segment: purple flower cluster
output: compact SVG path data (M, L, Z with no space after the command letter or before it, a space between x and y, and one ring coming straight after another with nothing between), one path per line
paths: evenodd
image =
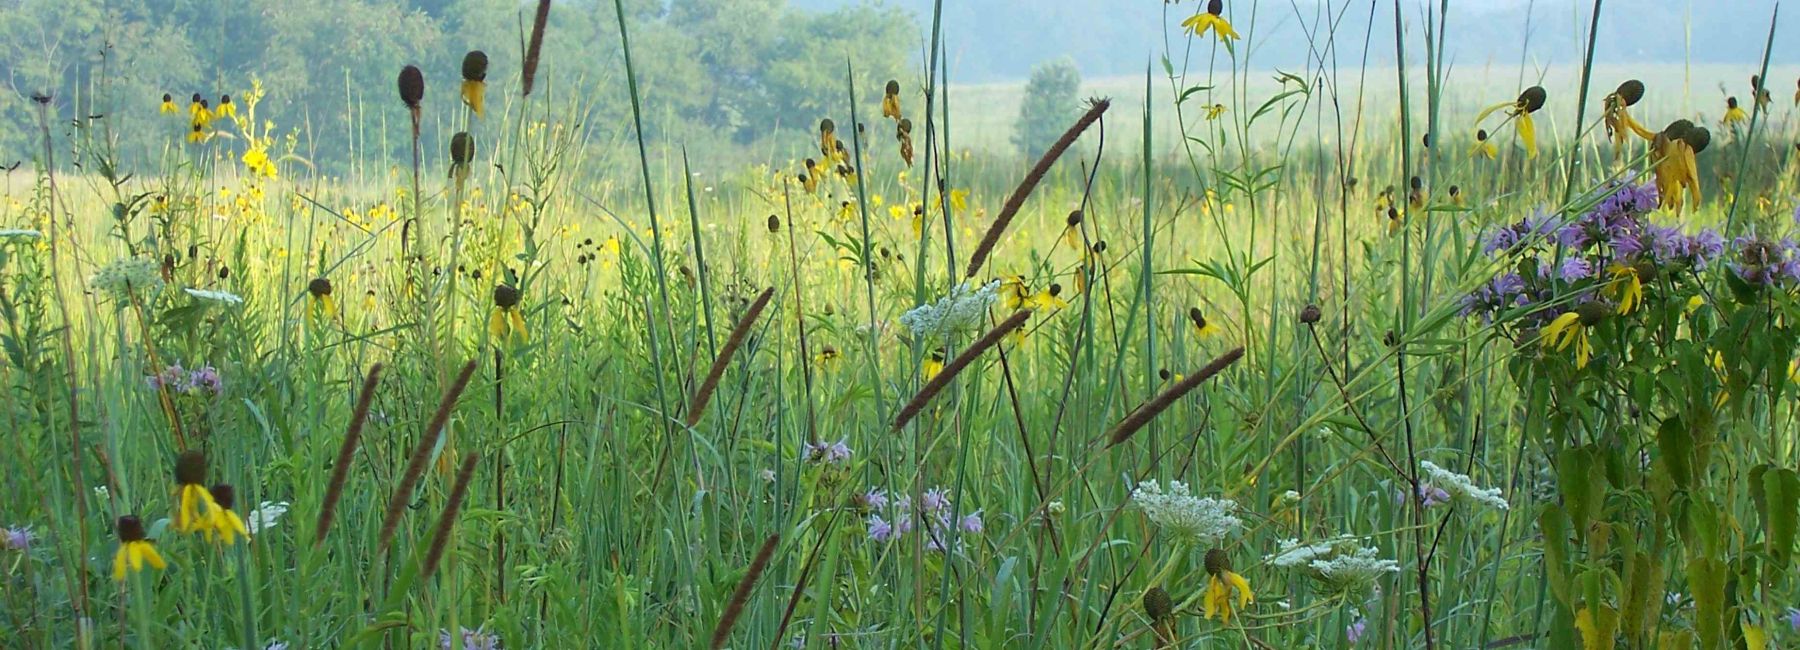
M924 492L917 501L917 509L910 495L891 500L884 490L874 488L857 498L870 512L867 522L869 540L880 543L892 542L913 531L920 522L924 523L927 550L941 552L948 548L961 549L960 535L980 535L985 528L980 509L957 518L952 516L951 499L947 491L940 487L934 487Z
M201 394L216 396L222 392L222 379L216 368L209 366L190 371L177 364L167 367L159 373L145 378L146 384L152 391L166 388L174 392Z
M1751 235L1737 238L1733 243L1735 257L1729 265L1734 274L1745 283L1755 287L1765 287L1794 284L1800 281L1800 246L1791 238L1774 241Z
M1423 480L1418 487L1418 499L1425 508L1432 508L1449 502L1452 497L1446 490ZM1406 491L1403 487L1395 495L1396 504L1406 504Z
M831 465L841 465L847 463L853 454L853 450L847 445L847 438L842 438L835 442L820 441L807 444L805 457L808 461Z
M460 628L461 647L467 650L500 650L502 646L500 637L496 634L487 632L481 629L472 630L467 628ZM440 630L439 647L445 650L453 648L453 640L452 633L447 630Z
M27 526L14 526L0 529L0 549L23 552L28 551L37 537Z

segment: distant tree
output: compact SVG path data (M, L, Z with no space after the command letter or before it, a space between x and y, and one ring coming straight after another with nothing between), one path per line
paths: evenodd
M1027 158L1035 158L1041 155L1069 125L1076 114L1080 75L1073 62L1065 58L1041 64L1034 68L1026 87L1012 141Z

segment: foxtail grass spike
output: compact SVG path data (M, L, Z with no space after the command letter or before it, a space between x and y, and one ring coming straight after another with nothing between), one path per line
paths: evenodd
M1107 435L1108 441L1106 448L1111 448L1127 440L1175 402L1209 379L1240 359L1245 351L1241 346L1233 349L1218 357L1197 372L1184 378L1149 401L1141 405L1115 426Z
M537 6L525 56L523 60L522 79L522 96L528 97L532 91L540 58L544 35L552 0L539 0Z
M728 339L717 355L704 381L696 393L684 422L690 428L699 422L726 368L738 349L747 337L750 330L772 299L774 288L770 287L761 293L736 323Z
M894 431L901 429L913 418L944 388L986 350L996 345L1006 336L1023 325L1031 314L1031 310L1019 310L991 330L947 364L929 381L919 391L901 410L893 426Z
M320 511L315 534L315 544L322 544L334 520L336 506L341 496L360 436L368 415L383 366L378 363L371 367L363 383L344 439L340 446Z
M465 499L472 476L480 458L480 454L472 452L464 456L446 503L435 528L428 551L421 568L421 578L428 578L434 573L440 562L453 532L455 522Z
M780 536L772 533L764 542L741 580L735 589L713 633L710 647L714 650L718 650L724 647L757 581L766 568L779 542Z
M400 517L412 495L413 489L428 463L429 458L457 400L469 382L476 365L473 360L463 366L455 381L443 397L433 417L412 452L405 470L387 505L378 540L378 550L384 550L391 541Z
M966 277L974 277L979 271L1011 221L1055 162L1075 141L1081 134L1101 117L1110 105L1110 100L1102 98L1093 100L1086 111L1042 156L1007 200L975 250L965 273Z

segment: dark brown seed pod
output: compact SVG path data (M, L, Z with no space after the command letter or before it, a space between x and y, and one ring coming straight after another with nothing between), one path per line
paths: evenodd
M1313 324L1319 322L1322 317L1321 309L1316 305L1309 304L1302 309L1300 313L1300 321L1305 324Z
M1645 90L1644 84L1640 80L1633 79L1626 81L1619 85L1614 94L1618 97L1621 103L1625 106L1633 106L1641 100Z
M1409 185L1412 190L1422 190L1423 187L1422 178L1415 175L1410 178Z
M1221 16L1223 9L1223 0L1210 0L1207 5L1207 12L1214 16Z
M1669 140L1680 140L1684 139L1686 134L1696 126L1692 121L1685 119L1679 119L1672 122L1662 131L1662 135L1666 136Z
M400 97L408 108L418 109L424 95L425 85L422 73L418 67L411 65L407 65L400 71L397 81L397 85Z
M191 449L182 453L178 456L174 473L177 484L182 485L197 485L204 484L207 471L207 461L203 452Z
M770 233L775 233L779 232L781 226L781 222L778 216L773 214L770 214L767 219L767 228Z
M1478 129L1476 136L1477 142L1484 142L1488 140L1489 136L1488 132L1484 129Z
M528 97L532 92L537 68L539 63L544 35L550 10L551 0L539 0L536 10L525 56L522 62L522 95Z
M462 165L467 165L472 161L475 151L475 143L473 138L468 132L458 132L452 137L450 150L453 164Z
M1066 225L1072 227L1081 224L1083 219L1083 212L1080 210L1075 210L1070 212L1066 219Z
M1684 134L1682 139L1698 154L1706 149L1710 143L1710 131L1704 127L1695 126Z
M909 118L901 118L897 124L896 129L896 136L902 138L911 134L913 128L913 124Z
M220 483L213 486L208 490L215 503L221 508L225 510L233 510L235 505L235 492L234 487L228 484Z
M493 299L495 306L501 309L509 309L519 304L521 296L519 290L507 284L499 284L495 286L493 293Z
M133 542L146 540L147 536L142 520L134 515L127 515L118 518L115 525L118 538L122 542Z
M1590 301L1576 307L1575 311L1579 316L1580 321L1583 326L1593 326L1612 314L1614 310L1610 305L1596 301Z
M162 96L162 101L166 103L172 102L172 95L168 93L164 93Z
M1209 575L1218 576L1233 570L1232 564L1227 553L1221 549L1215 548L1207 551L1204 557L1204 568Z
M1171 596L1163 587L1157 586L1150 589L1145 593L1143 601L1145 613L1153 622L1164 620L1173 614L1174 608Z
M900 91L900 84L896 79L887 81L884 89L886 95L898 95Z
M1527 113L1535 112L1543 107L1547 98L1547 92L1540 86L1533 86L1526 89L1519 95L1517 103Z
M1727 98L1727 103L1728 109L1736 109L1740 106L1737 99L1735 96L1731 96Z
M307 286L307 290L313 297L323 297L330 296L333 291L332 283L326 278L320 277L309 281Z
M1196 327L1203 328L1207 322L1201 310L1197 307L1191 307L1188 313L1188 318Z
M469 81L485 81L487 74L489 62L487 55L482 50L472 50L465 55L461 67L463 79Z

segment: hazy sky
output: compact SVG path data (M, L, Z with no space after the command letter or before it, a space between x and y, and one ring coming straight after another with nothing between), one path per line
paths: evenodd
M1202 0L1188 0L1166 7L1162 0L943 0L954 81L979 82L1022 78L1039 62L1066 54L1090 77L1136 74L1164 51L1162 37L1181 20L1203 6ZM1601 62L1728 63L1750 66L1758 62L1767 36L1773 0L1610 0L1604 3L1596 58ZM1575 63L1580 59L1593 0L1449 0L1450 59L1457 66ZM1261 68L1298 68L1307 60L1307 32L1315 30L1321 18L1339 12L1340 64L1360 59L1366 37L1372 63L1393 61L1393 0L1227 0L1227 13L1247 37L1251 59ZM1399 0L1415 59L1422 56L1426 1ZM1790 14L1782 17L1773 64L1800 62L1800 35L1781 36L1800 27ZM924 29L928 24L933 0L880 0L913 11ZM867 0L790 0L800 7L832 8Z

